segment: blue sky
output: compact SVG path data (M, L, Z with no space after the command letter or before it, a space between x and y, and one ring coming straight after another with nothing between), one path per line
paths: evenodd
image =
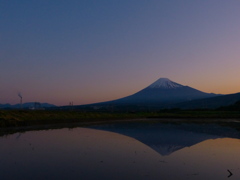
M19 102L17 95L21 91L24 102L31 101L47 102L59 105L64 105L72 101L76 104L83 104L111 100L132 94L142 89L161 77L167 77L176 82L196 88L205 92L224 93L222 94L240 92L239 78L240 56L240 0L203 0L199 1L185 0L95 0L71 0L67 1L59 0L43 1L31 0L0 0L0 82L1 86L0 93L0 104L9 103L14 104Z

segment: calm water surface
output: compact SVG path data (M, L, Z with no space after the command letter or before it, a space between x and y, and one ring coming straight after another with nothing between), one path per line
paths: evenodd
M167 179L194 179L198 180L203 179L240 179L240 133L235 129L228 127L222 127L218 125L175 124L147 123L131 122L93 126L89 128L60 129L56 130L32 131L4 136L0 138L0 179L68 179ZM229 174L228 170L232 172L232 176L228 178Z

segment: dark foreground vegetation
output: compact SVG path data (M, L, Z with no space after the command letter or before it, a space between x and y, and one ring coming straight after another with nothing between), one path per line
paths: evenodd
M233 119L240 119L240 111L234 111L212 110L181 110L175 109L177 110L163 110L155 112L131 112L119 113L113 112L85 112L74 110L0 110L0 128L10 127L31 126L38 125L61 124L81 123L86 124L86 123L103 122L123 120L137 119L154 118L162 118L169 119L176 118L185 119L189 121L191 119L195 120L200 119L204 120L205 119L224 119L228 118Z

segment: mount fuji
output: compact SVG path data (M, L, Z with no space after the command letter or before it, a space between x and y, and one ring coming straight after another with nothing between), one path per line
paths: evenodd
M79 109L89 110L116 111L138 111L153 110L177 108L182 108L177 105L179 104L188 102L190 103L194 100L211 98L221 96L220 94L208 93L203 92L188 86L185 86L175 82L167 78L160 78L145 88L131 95L118 99L110 101L96 103L83 105L78 105L70 108ZM68 109L70 106L64 106L60 109Z
M172 104L189 101L193 100L198 99L213 97L217 96L216 94L210 93L206 93L193 88L176 83L167 78L161 78L156 81L145 88L134 94L126 97L111 101L106 102L104 103L115 105L155 105L159 106L166 107L171 104Z

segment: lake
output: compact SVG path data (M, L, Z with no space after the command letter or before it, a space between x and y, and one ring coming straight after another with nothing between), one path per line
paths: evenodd
M22 133L17 133L0 137L0 180L17 179L93 179L174 179L178 180L185 179L194 179L198 180L207 179L240 179L240 132L233 127L227 125L223 126L216 124L162 123L158 121L147 120L149 121L137 121L117 123L113 123L68 129L69 128L49 130L30 131Z

